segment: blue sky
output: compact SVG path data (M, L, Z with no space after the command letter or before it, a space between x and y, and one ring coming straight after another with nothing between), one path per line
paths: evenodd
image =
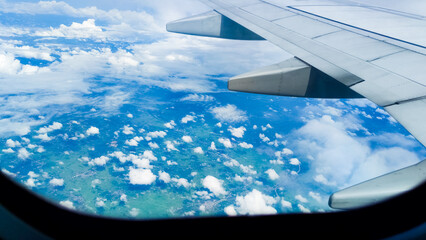
M0 158L16 161L34 158L65 136L82 140L91 135L87 131L91 125L79 125L81 120L72 118L86 114L94 119L101 134L107 132L109 138L133 126L132 139L125 134L116 141L122 142L126 149L140 141L139 137L147 138L162 131L177 138L167 141L161 137L149 145L154 150L157 143L166 154L173 146L177 148L189 143L188 136L193 140L192 154L209 154L210 142L197 143L195 132L203 136L208 134L200 131L204 121L211 123L208 127L214 130L216 146L221 151L229 151L222 161L226 167L250 170L245 163L232 161L230 156L245 154L242 150L254 145L253 154L268 156L264 161L278 171L258 171L258 186L262 181L295 190L314 185L319 189L317 193L306 190L303 194L314 202L320 194L353 184L420 161L426 154L425 149L401 126L382 109L365 99L345 100L326 100L291 98L228 92L226 82L229 77L284 60L291 56L266 41L246 42L187 36L165 32L165 23L210 9L194 0L176 1L121 1L117 8L117 1L10 1L0 0L0 84L7 87L0 88L0 134L3 144ZM251 207L244 204L254 198L266 214L272 211L271 202L280 203L253 188L235 200L233 208L227 208L227 214L237 211L241 214L251 213ZM202 181L188 181L189 186L204 186L212 197L227 192L225 179L206 178ZM41 183L43 174L38 172L25 173L21 177L31 186ZM85 167L102 164L107 157L112 159L109 153L88 158ZM126 166L126 181L141 181L134 175L135 166ZM152 121L152 129L138 135L139 124ZM2 161L2 171L15 175L12 165ZM62 180L46 176L44 181L60 184ZM306 199L296 193L295 200L304 205ZM176 179L175 184L187 185L182 176ZM292 153L302 162L300 171L296 160L291 160ZM198 127L186 129L188 119ZM288 172L277 170L285 161ZM120 126L108 123L112 119L116 119ZM105 201L101 199L95 203L100 206ZM159 179L161 171L153 171ZM107 125L118 129L106 130ZM326 205L325 193L321 204ZM135 115L130 122L129 112ZM61 127L54 122L62 120ZM145 118L135 113L147 114ZM173 128L172 121L179 127ZM238 177L247 180L248 176Z

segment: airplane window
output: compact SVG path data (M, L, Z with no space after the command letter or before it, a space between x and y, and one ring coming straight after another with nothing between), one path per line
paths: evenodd
M0 1L0 167L2 172L36 193L70 209L105 216L145 219L194 216L223 216L334 211L328 205L328 197L337 190L416 163L425 158L426 150L409 133L381 108L366 99L310 99L232 92L227 89L227 80L231 77L293 57L266 41L237 41L190 36L167 32L165 26L167 22L211 10L197 1L82 1L6 1Z

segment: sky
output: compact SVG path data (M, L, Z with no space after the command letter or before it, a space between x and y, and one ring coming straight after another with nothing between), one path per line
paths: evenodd
M34 134L35 141L49 141L58 137L54 133L73 124L58 123L53 120L62 114L69 113L86 106L89 101L99 116L109 118L120 113L120 109L137 97L150 104L137 107L160 108L166 104L163 99L146 97L137 89L141 86L151 89L163 89L182 96L174 102L187 102L209 104L206 112L200 113L191 110L173 121L169 119L164 124L165 130L146 132L143 137L162 139L167 129L171 130L188 123L198 123L209 116L223 127L222 131L230 136L217 139L215 148L231 148L251 149L255 143L244 140L256 129L256 140L267 146L256 150L271 156L270 164L279 165L284 161L293 166L300 166L299 158L286 159L294 153L303 156L303 178L295 182L292 175L281 175L271 168L266 171L263 177L283 186L303 187L306 182L312 182L325 189L342 188L418 162L426 156L425 150L409 133L381 108L366 99L338 100L302 99L230 94L233 102L227 102L218 95L228 93L226 82L229 77L282 61L292 56L266 41L234 41L181 35L166 32L165 27L166 22L210 10L196 0L175 1L171 0L151 1L124 0L118 6L116 1L12 1L0 0L0 36L0 85L5 87L0 88L0 136L4 141L3 156L13 152L20 159L27 159L43 148L29 144L28 134ZM277 199L254 189L235 199L235 204L224 209L228 215L266 213L274 213L272 205L278 203ZM181 186L190 186L195 183L186 181L182 178L172 178L164 172L153 173L150 169L133 167L128 169L128 179L131 184L149 184L158 179ZM209 175L197 184L205 187L212 196L222 196L228 193L223 180ZM114 157L119 158L116 152L114 156L101 156L87 159L88 166L104 165ZM255 171L246 164L226 158L225 167L242 169L248 173ZM93 126L82 130L80 138L103 134L102 127L97 128ZM179 140L179 144L195 143L198 136L184 135ZM41 174L31 172L26 175L28 185L34 185ZM165 145L168 151L175 151L178 143L166 140ZM251 109L250 102L258 99L264 110ZM209 149L197 146L192 150L196 154L204 155ZM142 140L135 137L125 141L128 146L137 145ZM49 183L55 186L64 184L63 179L49 178ZM126 124L121 131L130 135L137 131ZM307 195L296 195L297 202L305 203ZM144 158L155 162L149 152L143 152ZM318 199L318 193L309 192L310 199ZM149 162L139 162L135 166L149 166ZM64 199L63 204L72 206L72 202ZM12 168L2 168L3 172L11 172ZM263 119L262 124L254 124L258 119ZM276 146L280 150L271 150L270 146ZM105 202L101 199L95 203L101 205ZM282 206L289 204L282 198ZM307 211L302 204L299 210ZM120 157L130 159L130 154ZM157 148L152 141L151 148Z

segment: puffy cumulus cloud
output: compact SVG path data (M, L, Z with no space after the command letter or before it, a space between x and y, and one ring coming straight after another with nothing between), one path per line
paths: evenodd
M12 148L8 148L6 149L2 149L2 152L5 153L14 153L15 152Z
M276 180L280 177L279 176L274 169L269 169L266 171L265 172L268 176L270 180Z
M239 143L238 145L243 148L248 149L254 148L253 147L253 145L251 144L245 143L247 142L241 142L243 143Z
M98 135L100 132L98 128L96 127L91 126L90 128L86 130L86 134L87 136Z
M157 176L153 174L151 170L149 169L138 169L130 168L129 175L129 179L131 184L134 185L149 185L156 181Z
M17 46L13 44L9 43L4 43L0 45L0 49L2 49L6 51L7 52L13 52L15 56L29 58L38 59L52 62L53 61L55 60L51 55L53 51L46 47L42 46L35 47L29 46Z
M226 148L232 148L233 146L233 145L230 140L231 139L225 138L219 138L218 141L223 144Z
M155 156L151 150L145 150L142 156L144 158L148 159L152 161L157 161L158 158Z
M153 149L158 149L159 147L160 146L156 143L150 142L147 144Z
M158 174L159 176L159 180L163 181L165 183L169 183L171 181L171 177L170 176L167 172L161 171L160 170Z
M276 199L270 196L266 195L255 189L254 189L245 196L236 196L236 206L235 208L238 213L244 215L257 215L272 214L276 214L277 211L272 205L278 202Z
M123 127L123 131L122 131L125 135L129 135L133 134L134 128L129 126L130 125L127 125Z
M48 133L52 131L61 129L63 126L62 124L57 122L53 122L52 124L46 127L43 127L38 130L37 133L41 134Z
M246 128L242 126L238 128L229 127L228 130L229 131L230 131L232 135L238 138L242 138L243 137L246 130Z
M165 141L167 151L179 151L174 145L171 141Z
M285 208L292 208L292 203L288 201L286 201L283 197L281 201L281 206Z
M164 131L156 131L152 132L147 133L147 135L146 136L150 138L163 138L168 134Z
M211 150L217 150L215 143L216 142L211 142L211 144L208 149Z
M75 210L75 206L74 206L73 202L72 202L69 200L63 200L65 201L60 201L59 204L64 207L72 210Z
M208 95L198 94L190 94L180 99L182 101L202 102L208 102L213 101L216 99L213 97Z
M143 137L139 137L137 136L132 139L128 140L125 141L126 146L127 145L132 146L138 146L140 141L144 140L143 139Z
M18 75L33 75L39 73L47 72L50 70L47 68L43 67L41 68L36 66L28 65L21 64L21 62L15 58L15 55L11 53L2 53L1 48L0 51L0 75L9 75L13 76Z
M187 188L191 186L191 184L189 183L187 179L183 178L173 178L170 180L176 183L176 186L181 187Z
M29 158L31 154L26 148L22 148L18 150L18 158L19 158L24 160Z
M186 123L191 122L189 121L195 122L195 116L191 115L187 115L181 119L181 123Z
M204 152L202 148L201 147L197 147L193 149L194 153L200 154L204 154Z
M240 163L237 160L233 159L228 160L230 161L225 161L223 164L228 167L238 167L245 173L254 175L258 173L254 170L252 169L255 168L251 165L249 165L247 166Z
M295 142L298 151L306 152L306 156L311 156L310 169L307 175L312 177L316 182L328 185L334 185L338 187L344 187L358 183L401 168L411 165L420 161L419 157L415 153L399 147L388 147L372 148L369 142L370 138L366 137L360 137L350 133L353 130L363 130L359 126L358 120L352 115L333 118L327 114L319 118L313 118L307 121L306 124L296 131L295 135L297 139Z
M296 158L291 158L289 161L290 164L292 165L296 165L296 166L301 164L301 162Z
M176 125L177 124L173 121L175 120L171 120L170 122L164 124L165 127L169 129L173 129Z
M216 196L226 195L227 193L222 184L223 184L223 181L216 178L216 177L209 175L202 180L202 185L209 190Z
M15 141L11 139L7 139L6 144L8 147L13 148L21 146L20 142L19 141Z
M45 134L40 134L36 136L33 137L39 139L43 141L51 141L52 139L53 138L49 137L47 133L43 133Z
M192 138L190 137L192 136L183 136L182 139L184 142L189 143L193 142Z
M64 185L64 179L60 179L54 178L50 180L49 183L51 185L55 187L60 187Z
M40 37L54 37L75 38L79 39L90 38L95 39L106 40L106 36L103 31L101 27L95 25L95 19L89 19L80 23L73 22L70 26L66 26L63 24L60 25L60 27L55 29L51 27L50 30L38 31L33 35Z
M92 166L105 166L106 164L110 159L110 158L105 156L101 156L101 157L96 158L88 162L89 165Z
M310 191L308 194L310 194L308 195L317 201L320 202L322 201L322 198L320 194L319 193Z
M299 194L295 196L295 199L303 203L307 203L308 201L306 198Z
M299 204L297 205L300 211L304 213L311 213L310 209L307 208L301 204Z
M214 117L223 122L232 122L230 123L238 122L242 122L247 120L246 112L243 111L239 109L234 105L228 104L228 105L220 107L215 107L211 109L210 110Z
M238 215L237 211L236 211L234 206L230 205L231 206L228 206L224 208L224 212L229 216L236 216Z

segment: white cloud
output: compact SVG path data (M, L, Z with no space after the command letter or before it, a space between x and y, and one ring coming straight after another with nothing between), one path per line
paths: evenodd
M131 168L129 172L129 179L131 184L136 185L149 185L153 183L156 180L157 176L152 173L151 170L147 169L137 169Z
M155 132L151 132L147 133L147 137L154 138L163 138L168 134L164 131L153 131Z
M169 122L164 124L164 125L166 128L173 129L176 125L176 123L172 120Z
M296 158L291 158L289 161L291 165L296 165L296 166L301 164L299 160Z
M276 180L280 177L279 176L274 169L269 169L266 171L264 172L267 173L270 180Z
M167 151L171 152L169 151L179 151L174 145L171 141L165 141L167 150Z
M309 193L308 193L310 197L311 197L319 202L323 201L322 200L322 198L319 193L310 191Z
M72 202L68 200L63 200L65 201L60 201L59 204L64 207L69 209L74 210L75 208L73 202Z
M282 154L287 155L292 155L293 153L293 151L291 149L285 148L281 151Z
M49 126L41 128L36 132L40 134L48 133L52 131L61 129L63 126L62 124L57 122L53 122L53 124Z
M243 142L238 144L240 147L248 149L253 148L253 145L251 144L245 143L247 142Z
M44 141L51 141L52 139L53 138L49 137L47 133L43 133L45 134L40 134L36 136L33 137L36 138L37 138Z
M181 120L182 123L186 123L191 122L189 121L195 122L195 116L191 115L187 115L181 119Z
M307 208L302 205L303 204L299 204L297 205L301 212L306 213L311 213L311 211Z
M31 153L26 150L26 148L22 148L18 150L18 158L22 159L24 160L29 158L31 154Z
M292 203L288 201L287 201L283 198L282 197L281 203L282 207L288 208L292 208Z
M140 210L136 208L132 208L129 212L129 214L133 217L137 217L139 214Z
M54 178L53 179L49 181L49 184L55 187L59 187L64 185L64 179L60 179Z
M169 183L171 181L171 177L170 176L167 172L161 171L159 171L159 180L163 181L165 183Z
M150 142L147 144L153 149L158 149L159 147L160 146L156 143Z
M135 140L133 139L129 140L126 140L125 143L126 145L133 146L138 146L139 143Z
M246 128L242 126L238 128L229 127L228 130L229 131L230 131L232 135L238 138L242 138L246 129Z
M240 122L245 121L248 119L246 115L246 112L243 111L238 109L235 105L228 104L228 105L221 107L217 107L213 108L210 110L214 117L223 122L232 122L230 123L236 122Z
M261 133L260 132L259 137L263 142L268 142L271 140L269 138L265 136L266 135Z
M211 144L209 148L207 149L212 150L217 150L216 146L214 142L211 142Z
M151 150L145 150L142 156L143 157L148 159L152 161L157 161L158 158L156 157L155 156Z
M223 181L218 179L214 177L209 175L210 176L205 177L202 181L203 186L211 191L215 196L226 195L227 193L227 191L223 188L222 183L223 185Z
M201 147L197 147L193 149L194 153L200 154L204 154L204 152Z
M2 152L7 153L14 153L15 151L11 148L6 148L8 149L3 149Z
M219 138L218 141L223 144L226 148L232 148L233 146L233 145L230 140L231 139L225 138Z
M224 212L229 216L237 216L237 213L234 207L235 206L230 205L230 206L225 207Z
M124 128L122 132L126 135L130 135L133 134L134 128L129 126L130 125L126 125L125 127L124 125Z
M307 199L299 194L300 195L296 195L295 198L297 200L303 203L307 203L309 201Z
M186 101L203 102L208 102L213 101L216 99L213 97L208 95L196 94L189 94L181 99L181 101Z
M231 167L238 167L245 173L255 175L253 174L257 174L258 173L254 170L252 165L248 165L248 166L241 164L236 160L234 159L230 159L229 161L225 161L223 164L226 166Z
M369 142L369 138L358 137L350 134L350 130L363 130L359 127L358 120L351 115L338 118L334 121L329 115L325 115L318 119L313 119L306 121L306 124L295 132L295 136L299 138L296 142L299 151L305 151L307 156L312 156L309 173L316 182L328 185L335 185L340 188L355 184L378 176L413 164L419 162L419 158L415 153L399 147L383 148L372 149ZM344 155L344 161L341 160Z
M128 201L127 196L127 195L123 193L123 194L120 195L120 201L125 202L127 202Z
M184 136L183 135L182 140L187 143L191 143L193 141L191 137L189 136Z
M183 178L172 178L171 180L174 182L176 182L176 184L178 187L182 187L181 186L186 188L190 187L190 184L187 179Z
M314 178L314 182L315 181L319 183L321 183L325 185L329 185L333 186L337 184L334 182L329 182L327 178L324 175L320 174L318 176L317 174Z
M88 162L89 165L92 166L105 166L106 164L110 159L110 158L105 156L101 156L101 157L96 158Z
M55 29L51 27L50 30L44 30L38 31L33 35L40 37L52 37L75 38L80 39L89 38L96 39L106 41L106 35L101 27L95 25L95 19L89 19L81 23L73 22L69 27L61 23L60 27Z
M87 136L96 135L100 133L98 128L96 127L91 126L90 128L86 130L86 134Z
M272 214L276 214L277 210L271 206L277 202L277 200L270 196L265 195L259 191L253 188L253 191L248 193L246 196L236 196L236 205L237 205L236 209L239 214L246 215L255 215Z
M13 141L12 139L8 139L6 142L6 145L11 148L18 147L22 145L18 142L20 141Z

